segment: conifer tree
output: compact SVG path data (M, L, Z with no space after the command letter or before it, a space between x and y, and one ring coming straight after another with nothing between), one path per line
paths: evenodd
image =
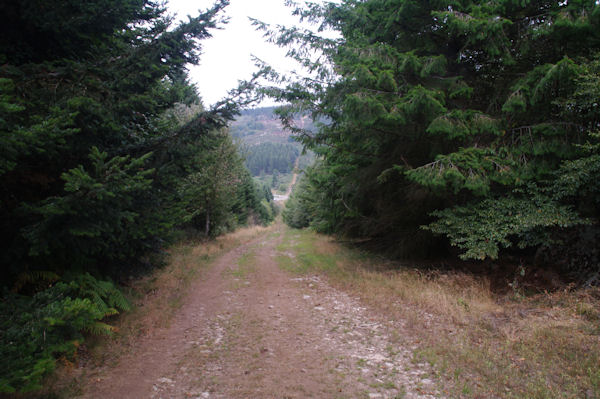
M210 31L220 23L227 0L217 1L213 7L177 25L161 4L152 1L134 0L79 1L63 0L51 4L36 0L10 0L0 4L0 11L5 18L0 39L0 145L4 148L0 157L0 237L8 250L2 252L2 281L9 285L24 270L62 271L75 269L126 275L145 253L159 249L173 227L185 222L180 211L179 183L208 165L196 162L197 153L213 148L203 137L224 127L247 97L243 88L233 91L231 97L209 110L203 109L195 88L187 79L187 65L199 62L200 41L210 37Z
M497 257L501 247L552 245L554 234L568 227L589 223L597 225L598 211L577 212L573 198L555 196L557 182L568 182L555 177L585 153L581 146L599 126L590 90L598 76L594 66L600 50L600 6L593 0L560 2L552 1L446 1L379 0L349 1L295 10L298 15L340 32L340 39L325 39L293 28L270 32L271 40L290 48L290 55L310 65L315 75L289 85L286 90L270 89L271 94L292 104L281 112L284 122L290 124L293 113L311 111L314 118L329 121L315 134L292 126L299 139L324 157L322 166L313 172L337 187L319 206L333 210L312 222L334 231L374 238L383 246L393 246L406 255L431 252L435 239L428 230L447 236L451 244L463 249L463 258ZM313 49L320 50L321 58L309 57Z
M0 356L0 393L38 389L43 377L54 368L55 357L74 354L85 333L112 333L113 328L101 320L130 307L110 278L119 281L154 263L154 258L169 241L173 230L199 224L198 214L204 214L212 233L246 223L251 212L265 214L264 223L271 221L225 127L243 104L254 99L248 94L255 81L244 82L210 110L204 108L194 85L187 80L187 66L199 62L200 44L222 20L220 16L229 2L219 0L209 9L176 25L162 3L146 0L59 0L51 2L36 0L8 0L0 3L0 198L0 239L4 243L0 258Z

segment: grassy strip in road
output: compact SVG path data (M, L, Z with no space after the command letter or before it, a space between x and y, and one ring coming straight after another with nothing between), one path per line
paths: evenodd
M276 260L282 268L296 274L325 274L332 285L354 294L373 307L394 318L405 320L414 344L419 347L414 353L416 363L423 360L432 364L444 382L442 389L451 398L600 398L600 289L591 289L539 294L532 296L494 294L485 278L462 272L427 272L394 262L388 261L335 243L331 238L306 230L287 229ZM408 337L399 337L399 342Z
M237 267L233 270L231 270L231 275L236 278L241 279L247 279L248 275L256 271L256 263L255 265L256 255L255 248L249 248L246 252L241 255L237 260Z

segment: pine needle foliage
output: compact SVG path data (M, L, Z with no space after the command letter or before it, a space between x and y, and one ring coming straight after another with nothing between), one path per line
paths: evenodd
M434 245L433 233L447 237L449 243L463 248L462 258L497 258L500 247L556 247L561 240L527 238L538 233L569 234L566 226L598 229L599 212L593 196L561 186L598 177L594 156L589 157L582 146L598 128L598 55L600 51L600 6L597 1L477 1L348 0L337 3L296 8L297 15L340 33L337 39L315 38L315 34L257 24L275 42L293 49L291 55L312 66L313 75L296 79L285 89L273 87L266 91L276 98L290 103L278 112L302 143L324 157L316 173L336 187L324 198L315 195L313 209L319 207L336 211L315 214L308 224L330 226L332 231L372 239L400 254L442 254L445 248ZM291 123L296 112L311 112L315 120L327 121L316 133L302 130ZM319 49L319 57L302 57L302 50ZM579 174L588 166L590 175ZM572 196L554 195L564 191Z
M0 4L0 14L7 16L0 40L0 145L3 149L0 159L0 237L8 250L0 253L2 281L11 284L22 271L53 271L60 275L68 271L89 271L116 276L129 276L134 268L144 268L150 253L158 253L173 231L187 224L179 183L207 169L216 157L197 154L213 154L219 149L212 138L224 129L243 105L256 99L249 94L261 72L232 91L229 96L210 109L205 109L195 87L187 79L187 65L198 63L202 40L209 38L212 30L224 22L222 14L228 3L224 0L177 25L161 3L141 0L57 1L51 8L38 0L11 1ZM209 190L222 184L214 178L204 182ZM235 168L241 174L232 180L241 180L243 168ZM244 213L252 205L243 203Z

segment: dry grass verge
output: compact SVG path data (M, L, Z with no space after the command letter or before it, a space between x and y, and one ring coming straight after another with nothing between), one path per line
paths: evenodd
M458 398L600 398L600 289L569 290L526 297L515 292L504 295L496 294L490 289L490 282L484 278L461 272L424 272L406 265L387 261L339 245L330 238L307 231L287 230L283 244L279 247L281 267L296 273L321 273L327 275L334 286L351 292L365 302L390 316L404 321L419 348L414 354L416 360L427 360L437 370L442 382L441 391Z

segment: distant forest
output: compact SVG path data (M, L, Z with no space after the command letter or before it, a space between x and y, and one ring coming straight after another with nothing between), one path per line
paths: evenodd
M274 170L283 173L287 173L292 171L295 160L300 154L300 150L298 145L273 143L269 142L265 142L257 145L251 146L248 150L246 157L246 164L252 175L257 176L261 174L272 174Z
M274 112L276 107L265 107L245 110L240 114L232 124L230 130L232 137L239 139L243 143L242 150L243 155L246 160L246 166L255 177L264 174L269 175L276 171L280 173L288 173L293 170L293 166L301 151L301 146L295 142L289 131L285 130L277 115ZM300 124L305 123L306 118L298 117L294 119ZM311 121L309 128L313 126Z

